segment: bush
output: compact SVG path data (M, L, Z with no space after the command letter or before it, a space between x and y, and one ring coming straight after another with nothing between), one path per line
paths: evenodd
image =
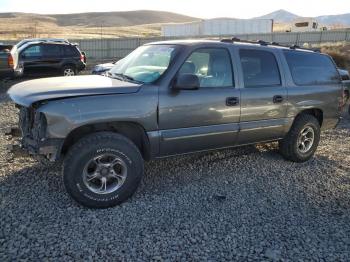
M344 46L324 46L321 48L321 52L325 53L331 56L334 60L338 67L342 69L348 69L346 70L350 71L350 45L346 45Z

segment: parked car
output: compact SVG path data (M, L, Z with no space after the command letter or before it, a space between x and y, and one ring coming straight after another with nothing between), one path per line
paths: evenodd
M16 77L24 74L29 75L59 75L70 76L78 74L81 71L85 69L86 63L86 58L85 53L81 52L78 47L74 44L58 41L50 41L47 40L43 41L29 41L21 45L12 49L11 53L14 60L14 69Z
M93 68L91 73L95 75L100 75L104 74L115 66L116 62L109 62L111 63L107 63L99 64L93 67Z
M245 43L236 39L219 41L173 41L152 43L139 47L114 67L104 76L80 76L68 78L53 78L33 80L16 84L7 93L20 109L20 126L23 134L22 147L34 154L44 155L52 161L63 159L64 184L69 194L82 205L97 208L105 208L120 204L131 196L137 188L144 172L144 161L176 155L274 141L278 141L281 154L285 159L296 162L305 162L313 156L319 143L320 131L336 127L340 114L340 103L343 93L342 83L334 62L328 55L293 47L289 48L263 42Z
M13 76L14 68L13 70L14 65L13 62L13 58L10 52L11 48L12 50L12 45L0 44L0 79Z

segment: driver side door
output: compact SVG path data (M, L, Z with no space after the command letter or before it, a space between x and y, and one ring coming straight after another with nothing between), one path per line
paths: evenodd
M34 45L32 45L23 50L20 55L20 63L23 67L25 75L26 74L33 74L42 71L42 65L43 49L42 45L38 44Z
M212 149L234 146L238 136L240 112L240 91L236 87L232 64L231 54L229 50L225 48L201 48L193 51L183 64L177 74L177 78L180 74L187 74L196 75L199 80L199 88L196 90L175 90L171 88L160 90L159 99L159 110L160 152L162 156Z

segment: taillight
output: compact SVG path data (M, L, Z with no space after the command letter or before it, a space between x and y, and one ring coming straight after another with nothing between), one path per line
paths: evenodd
M9 54L8 57L8 65L10 68L14 68L14 62L13 58L11 54Z
M80 59L84 64L85 62L85 56L82 54L81 53Z

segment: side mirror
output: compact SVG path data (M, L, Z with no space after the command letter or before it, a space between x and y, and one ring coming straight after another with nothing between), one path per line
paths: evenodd
M175 82L173 86L173 89L178 90L195 90L199 89L200 84L198 76L197 76L193 74L179 74L175 80Z

